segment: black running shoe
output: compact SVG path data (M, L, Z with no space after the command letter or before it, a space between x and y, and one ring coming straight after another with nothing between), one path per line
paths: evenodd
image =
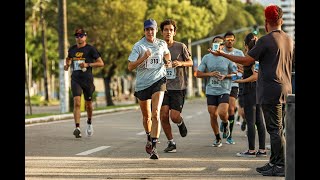
M244 120L241 125L241 130L244 131L246 130L246 122Z
M164 152L168 153L175 152L176 152L176 144L171 141L168 141L168 145L166 149L164 149Z
M285 177L285 167L283 166L280 167L275 165L273 166L272 167L272 168L267 171L263 171L260 173L264 176L276 176Z
M153 148L151 154L150 155L150 159L156 159L154 160L159 159L159 156L157 152L156 148Z
M182 120L182 124L179 126L178 124L179 131L181 136L184 137L187 135L187 129L184 122Z
M266 151L264 152L259 151L256 153L256 157L266 157L267 155Z
M264 166L256 168L256 171L260 173L265 172L263 171L267 171L271 169L272 169L273 165L272 167L269 163L266 163Z
M75 129L73 133L73 136L74 134L76 138L81 138L82 137L81 132L79 127L75 128Z

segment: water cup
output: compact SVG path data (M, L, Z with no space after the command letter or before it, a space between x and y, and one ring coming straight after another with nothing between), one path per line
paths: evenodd
M257 72L258 72L259 68L259 61L255 61L254 71Z
M80 69L84 72L88 69L86 68L85 68Z
M219 49L220 43L212 43L212 49L213 51L217 51Z

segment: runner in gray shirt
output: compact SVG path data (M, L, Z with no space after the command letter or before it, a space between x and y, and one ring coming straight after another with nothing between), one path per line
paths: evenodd
M186 45L180 42L174 41L173 38L176 34L177 27L175 20L167 19L161 23L160 28L164 39L167 43L169 48L172 59L172 63L166 68L167 72L167 82L166 86L167 90L165 93L164 98L161 109L160 116L162 126L168 140L168 147L163 152L176 152L176 144L173 139L172 131L171 126L169 120L169 116L173 122L178 125L179 131L181 136L184 137L187 135L187 129L181 115L182 110L184 103L187 85L187 75L188 67L192 66L193 62L191 58L191 54L188 49Z
M159 156L155 147L159 137L161 128L160 125L160 110L166 88L166 71L163 58L168 61L171 60L170 52L165 41L164 41L155 37L158 30L156 21L152 19L147 19L144 23L144 32L145 36L134 45L131 53L128 58L129 62L128 67L129 72L136 69L136 73L135 97L137 97L141 110L143 118L143 125L147 135L146 153L150 154L150 159L158 159Z

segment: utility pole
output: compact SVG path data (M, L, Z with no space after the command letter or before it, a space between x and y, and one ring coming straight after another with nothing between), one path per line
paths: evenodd
M30 84L28 82L29 77L28 74L29 74L28 72L28 68L32 68L30 67L28 67L28 60L26 50L25 51L25 68L26 66L25 73L25 81L27 89L27 98L30 114L31 116L32 114L32 107L30 97Z
M67 19L66 12L67 14L66 7L66 0L58 0L58 23L59 45L59 76L60 88L59 92L60 104L60 112L62 113L69 112L69 71L64 71L64 62L67 55Z
M192 65L192 67L188 67L188 80L187 93L187 97L190 97L194 96L193 89L193 70L192 72L193 67ZM188 42L188 48L190 52L192 52L191 49L192 45L191 47L191 40L189 37Z

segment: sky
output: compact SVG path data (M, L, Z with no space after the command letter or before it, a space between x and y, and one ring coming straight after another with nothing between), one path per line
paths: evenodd
M270 5L271 4L280 5L280 0L252 0L252 2L258 2L262 4L264 6ZM242 0L242 2L246 2L246 0Z

